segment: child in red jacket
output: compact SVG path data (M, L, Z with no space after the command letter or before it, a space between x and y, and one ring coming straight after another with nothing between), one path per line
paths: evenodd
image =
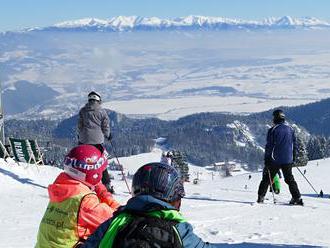
M76 247L87 239L90 234L92 234L99 225L112 216L113 212L116 211L119 205L101 182L102 173L107 167L107 154L106 149L102 152L93 146L89 145L81 145L72 149L65 158L64 165L64 171L58 176L53 184L49 185L48 190L50 200L48 206L40 224L37 241L36 248L57 247Z

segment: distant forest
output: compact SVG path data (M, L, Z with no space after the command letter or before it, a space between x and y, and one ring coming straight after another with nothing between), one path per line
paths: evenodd
M157 138L163 137L165 141L161 145L171 149L178 150L185 153L189 162L202 166L209 165L215 162L230 160L236 160L247 164L252 171L263 165L263 148L265 144L267 130L271 124L271 110L265 112L252 114L247 116L217 113L203 113L187 116L174 121L166 121L155 118L136 119L130 118L124 115L109 111L115 149L118 156L128 156L150 151L154 146ZM65 153L78 142L76 130L77 116L73 116L67 119L59 121L43 120L5 120L5 132L7 137L28 138L36 138L44 150L46 158L50 163L60 164ZM309 159L317 159L330 156L330 98L322 101L296 107L284 108L289 122L296 125L297 130L301 143L306 149ZM113 150L110 144L106 144L110 152Z

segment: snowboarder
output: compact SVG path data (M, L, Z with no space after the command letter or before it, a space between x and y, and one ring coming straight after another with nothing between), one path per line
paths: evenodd
M278 109L273 112L273 121L274 125L268 130L267 137L267 143L265 149L265 166L263 172L262 180L259 186L257 203L263 203L265 194L270 183L270 178L274 178L274 177L278 172L281 169L284 176L284 181L288 184L289 188L292 198L289 204L296 205L303 205L303 201L296 182L292 174L292 165L295 159L296 151L297 150L296 143L296 139L295 134L293 129L285 120L285 115L283 111Z
M322 199L324 196L324 194L322 190L321 190L319 195Z
M112 137L110 130L110 121L108 116L105 110L101 106L102 101L99 93L93 91L88 94L88 101L84 107L79 111L78 130L78 144L88 144L93 145L99 149L102 153L105 137L110 141ZM111 181L110 176L107 170L104 170L102 177L102 183L105 185L109 192L113 193L113 188L111 185Z
M181 204L181 199L185 194L183 184L179 175L175 168L165 164L156 162L147 164L138 169L133 178L132 187L133 197L128 201L127 205L120 209L113 218L102 224L90 238L84 244L83 248L106 247L118 247L122 248L131 247L165 247L206 248L213 247L212 245L204 242L196 235L193 232L192 226L185 220L179 211Z
M249 181L252 177L250 174L248 177Z
M104 150L102 154L96 147L89 145L81 145L72 149L65 158L63 164L64 170L48 188L49 196L50 200L39 227L36 248L53 247L76 247L87 239L96 229L99 225L112 216L113 212L117 210L119 204L115 201L102 183L100 183L103 170L107 167L107 152Z

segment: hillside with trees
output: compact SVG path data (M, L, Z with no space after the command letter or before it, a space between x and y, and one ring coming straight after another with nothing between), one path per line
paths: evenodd
M118 156L127 156L150 151L155 144L155 140L160 137L165 138L164 146L183 152L190 162L203 166L220 161L237 160L248 165L251 170L255 169L261 166L263 162L263 148L265 144L267 129L271 126L272 110L264 112L251 114L246 116L220 113L201 113L187 116L174 121L166 121L154 118L135 119L112 111L108 112L111 122L111 127L113 135L113 142ZM290 108L284 108L290 123L294 124L301 147L307 151L308 159L318 159L330 156L330 128L330 112L330 98L319 102ZM9 120L5 122L6 137L36 138L45 150L46 158L60 162L67 149L77 144L77 134L76 130L77 116L73 116L67 119L59 121L41 120ZM111 145L107 143L107 148L112 151Z

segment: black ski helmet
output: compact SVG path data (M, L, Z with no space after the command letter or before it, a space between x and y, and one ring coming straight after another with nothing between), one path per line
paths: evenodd
M140 167L134 175L132 183L132 190L133 196L144 195L150 195L158 199L168 202L173 202L182 198L185 194L183 183L176 169L169 165L157 162L153 163L149 163Z
M94 100L100 102L101 102L101 98L100 94L94 91L93 91L89 93L88 96L88 100Z
M279 109L275 109L277 110L273 111L273 119L275 123L279 121L284 121L285 119L285 115L283 111L284 110Z

